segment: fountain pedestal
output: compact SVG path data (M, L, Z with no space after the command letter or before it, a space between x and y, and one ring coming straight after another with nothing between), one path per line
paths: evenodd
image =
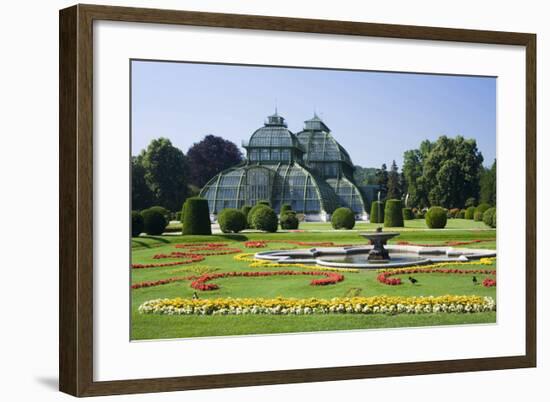
M380 229L375 232L360 233L360 235L368 239L373 245L373 249L369 252L368 257L368 261L389 261L390 257L388 252L384 247L388 240L399 235L399 233L391 232L382 232Z

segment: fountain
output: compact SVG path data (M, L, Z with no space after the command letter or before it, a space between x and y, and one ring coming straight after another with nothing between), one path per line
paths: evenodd
M390 260L390 256L385 246L388 240L399 235L399 233L393 232L383 232L381 227L378 227L375 232L370 232L360 233L361 236L369 240L373 247L368 254L368 261L377 262L375 261L384 262Z
M409 245L387 245L388 240L401 234L396 232L384 232L380 225L375 231L358 233L363 237L369 240L369 245L338 246L330 247L318 247L307 249L285 250L274 250L259 252L254 255L256 259L285 264L309 264L335 268L376 269L380 269L382 264L385 268L397 268L443 262L463 262L496 256L496 250L456 248L447 246L432 247ZM378 212L381 217L380 203L378 203ZM380 202L380 192L378 192L378 199Z
M385 246L388 240L399 235L399 233L393 232L383 232L383 229L380 225L375 232L370 232L360 233L361 236L369 240L373 247L368 254L368 261L378 262L382 262L389 261L390 257L388 252L384 246ZM379 190L377 195L378 201L377 205L378 211L378 217L382 216L381 215L380 202L381 197L381 193Z

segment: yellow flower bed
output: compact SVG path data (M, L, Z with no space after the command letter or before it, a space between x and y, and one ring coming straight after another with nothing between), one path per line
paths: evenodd
M330 314L413 314L440 313L471 313L497 310L494 299L490 297L474 296L461 296L445 295L447 296L411 297L389 296L355 297L324 299L314 299L276 298L272 299L252 298L185 299L181 298L148 300L139 307L139 312L143 314L190 315L248 315L253 314L290 315Z

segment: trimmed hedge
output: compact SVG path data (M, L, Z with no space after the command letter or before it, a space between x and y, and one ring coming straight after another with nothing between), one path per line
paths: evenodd
M386 201L384 212L384 227L404 227L402 207L402 201L397 199L390 199Z
M477 209L474 213L474 221L482 221L483 219L483 212L477 211Z
M281 228L287 230L293 230L298 229L299 225L299 221L294 211L286 211L285 213L281 215L280 222Z
M250 228L249 222L248 221L248 217L250 212L252 208L252 207L248 205L245 205L241 207L241 213L242 211L244 215L246 220L246 228Z
M333 229L348 229L346 230L352 229L355 225L355 215L351 209L344 207L342 207L335 210L332 215L331 221Z
M483 213L490 208L491 208L490 204L486 203L481 203L483 204L479 204L476 208L476 211Z
M292 211L292 208L290 204L289 204L286 203L281 206L280 213L281 216L287 212Z
M435 206L430 208L426 214L426 223L429 228L436 229L440 229L445 227L447 222L447 210L441 207Z
M496 213L496 208L493 207L486 210L483 214L482 221L488 226L493 227L493 220L494 216Z
M211 235L211 227L209 207L206 199L199 197L191 197L186 200L184 206L183 211L182 234L187 235Z
M149 208L146 209L151 210L157 211L161 213L162 213L168 223L170 220L170 214L171 214L169 210L161 206L153 206Z
M250 212L249 217L251 225L255 229L273 233L277 231L278 227L278 219L277 215L274 210L270 207L262 204L257 204Z
M142 215L137 211L132 211L131 214L131 229L132 237L136 237L140 235L143 232L144 228L144 220Z
M403 208L402 210L403 220L413 220L415 216L411 208Z
M270 208L270 206L265 204L267 203L264 201L260 201L254 206L250 209L247 215L247 223L249 228L255 229L255 228L252 222L252 215L259 209L263 207L267 207Z
M218 221L220 228L223 233L237 233L245 229L247 224L245 215L240 209L227 208L222 210L218 216Z
M370 222L373 223L383 223L383 216L384 206L383 202L379 201L374 201L371 203L370 218Z
M465 212L465 219L469 219L470 220L474 219L474 216L476 208L473 206L471 206L467 208Z
M494 211L491 227L496 228L497 226L497 215L496 210L495 208L495 213Z
M150 235L161 235L164 231L168 223L166 219L164 214L155 208L142 210L141 214L143 217L143 225L144 223L143 231Z

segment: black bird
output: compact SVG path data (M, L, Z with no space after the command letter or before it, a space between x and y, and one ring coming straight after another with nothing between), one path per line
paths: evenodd
M477 280L476 276L473 276L472 281L474 285L477 285L478 284L478 280Z
M414 285L419 282L418 281L418 280L410 276L408 278L410 282Z
M192 299L197 300L195 299L199 299L199 297L197 293L195 292L194 291L192 298Z

